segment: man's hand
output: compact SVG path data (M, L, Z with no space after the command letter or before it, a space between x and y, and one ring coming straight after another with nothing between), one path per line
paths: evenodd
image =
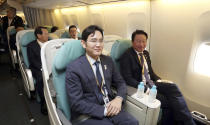
M105 116L113 116L118 114L121 110L122 102L122 98L118 97L117 97L111 101L107 104L107 115Z

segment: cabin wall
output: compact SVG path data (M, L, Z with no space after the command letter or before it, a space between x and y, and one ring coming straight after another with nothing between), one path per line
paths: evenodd
M154 1L151 1L151 41L150 45L152 62L153 67L156 72L164 79L168 79L174 81L180 88L184 95L191 110L196 110L201 112L205 114L210 118L210 81L210 76L206 76L196 73L193 69L196 52L200 44L198 27L199 17L204 13L210 10L210 5L208 0L158 0ZM209 58L209 53L206 53L206 58Z
M62 9L58 9L54 10L55 16L59 23L58 23L60 28L65 27L72 24L77 25L80 29L81 31L89 25L91 24L95 24L100 26L104 29L104 33L107 34L111 34L118 35L124 38L130 38L132 32L137 29L143 29L150 33L150 4L149 0L144 0L146 1L133 1L112 3L100 4L85 6L69 8Z

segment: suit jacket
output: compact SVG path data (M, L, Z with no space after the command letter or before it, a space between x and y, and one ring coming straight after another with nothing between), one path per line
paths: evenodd
M21 17L17 16L15 16L12 21L10 25L11 26L15 26L17 24L23 24L23 21ZM3 32L5 35L8 27L8 17L6 16L5 16L2 18L3 24L2 26Z
M71 109L72 117L73 120L75 118L82 114L101 119L104 117L104 102L99 99L98 97L99 91L98 92L99 89L96 82L94 73L88 61L86 56L82 56L72 62L67 66L66 73L66 88L69 101ZM101 63L104 75L105 83L108 93L109 99L111 100L116 97L114 96L119 96L123 97L123 100L126 100L126 84L120 74L116 69L112 60L110 57L105 56L101 55L103 56L100 56ZM114 95L112 91L111 90L111 86L114 86L117 90L117 95Z
M33 41L27 45L27 54L29 63L29 67L32 71L33 78L34 76L36 80L41 79L42 79L42 74L41 70L42 66L41 61L41 49L37 41L38 40L35 40Z
M135 50L131 47L121 56L119 60L120 64L120 68L121 74L125 80L127 84L136 88L137 88L138 84L142 81L142 67L139 61L138 56ZM144 50L143 53L145 57L146 61L148 65L148 68L151 80L155 81L161 78L155 74L152 68L149 53L148 51Z

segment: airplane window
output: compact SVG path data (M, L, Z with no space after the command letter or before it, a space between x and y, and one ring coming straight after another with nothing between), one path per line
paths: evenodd
M203 43L199 46L195 57L194 66L194 71L198 73L203 75L208 76L210 77L210 60L209 56L210 52L210 42L207 42Z

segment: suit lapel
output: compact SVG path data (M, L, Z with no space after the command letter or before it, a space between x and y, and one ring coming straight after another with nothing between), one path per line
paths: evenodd
M132 47L131 49L131 53L135 59L135 60L140 67L142 67L139 61L138 56L136 52Z

